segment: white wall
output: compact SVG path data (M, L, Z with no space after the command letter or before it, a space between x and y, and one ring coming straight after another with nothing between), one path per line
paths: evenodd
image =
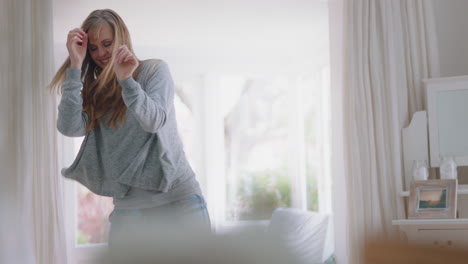
M438 36L439 54L440 61L441 77L468 75L468 17L466 13L468 10L468 0L433 0L434 12L436 23L436 28ZM468 184L468 166L458 168L458 175L459 183ZM468 200L459 198L458 204L459 208L463 208L460 212L460 217L468 217Z
M468 75L468 17L467 13L468 9L468 0L433 0L433 3L436 26L438 37L441 77L464 75Z
M313 70L319 60L326 60L328 54L314 51L328 44L327 19L327 1L319 0L292 0L288 1L278 0L201 0L194 1L184 0L103 0L99 1L91 0L72 1L68 0L54 0L54 37L57 49L62 56L57 56L57 61L62 61L66 57L65 40L69 30L79 26L93 9L111 8L121 15L131 33L135 51L140 59L159 58L166 60L170 66L172 75L177 82L189 82L198 75L208 73L224 73L256 75L282 73L292 73L296 75L300 72Z

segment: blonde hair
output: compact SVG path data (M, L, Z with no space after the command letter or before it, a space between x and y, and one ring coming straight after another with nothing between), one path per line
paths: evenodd
M81 92L83 100L83 110L88 114L88 122L85 130L89 131L99 127L99 121L107 112L112 111L112 116L107 120L106 125L117 128L119 123L124 124L127 108L122 99L122 88L119 84L112 68L115 59L116 49L122 45L126 45L130 51L134 54L129 32L121 17L114 11L110 9L104 9L92 11L82 24L81 28L87 33L92 33L99 35L101 28L105 23L111 27L114 38L112 47L113 54L107 66L102 69L94 62L87 49L86 55L82 65L81 81L83 82L83 88ZM62 85L66 77L66 71L71 65L70 57L68 57L58 71L49 85L49 89L55 90L61 95L62 89ZM136 78L143 67L141 60L139 66L132 76Z

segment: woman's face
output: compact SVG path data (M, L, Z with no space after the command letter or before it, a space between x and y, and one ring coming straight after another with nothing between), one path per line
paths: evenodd
M108 24L104 23L101 28L98 36L97 32L90 32L88 36L89 37L88 48L90 55L92 59L99 67L104 68L109 62L112 56L113 44L114 38L111 27Z

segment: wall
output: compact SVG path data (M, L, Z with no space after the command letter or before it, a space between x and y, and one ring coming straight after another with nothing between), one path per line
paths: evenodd
M327 60L326 54L322 52L312 52L328 46L327 17L327 2L322 0L293 0L289 1L275 0L240 0L236 1L224 0L200 0L196 1L178 0L167 1L161 0L141 0L132 5L126 0L105 0L101 1L87 0L78 1L64 0L54 0L54 39L57 46L56 51L57 63L62 62L66 56L65 42L68 31L79 26L88 14L94 9L111 8L120 14L129 28L137 55L140 59L153 58L161 58L169 63L174 80L181 82L190 82L201 74L216 73L247 74L251 76L293 73L315 68L318 60Z
M466 13L468 9L468 1L464 0L433 0L434 13L438 37L441 77L464 75L468 75L468 17Z
M438 38L441 77L468 75L468 17L465 12L468 10L468 1L464 0L433 0L434 13ZM468 196L459 196L458 206L459 208L459 217L468 218ZM468 166L458 168L458 179L460 184L468 184Z

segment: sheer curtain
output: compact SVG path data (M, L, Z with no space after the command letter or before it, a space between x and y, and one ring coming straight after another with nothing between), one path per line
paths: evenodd
M376 235L390 238L396 235L396 231L390 221L405 217L403 200L399 196L402 186L402 162L401 129L407 125L412 114L424 108L424 92L421 82L422 78L439 76L439 68L436 35L431 1L417 0L330 0L330 8L332 79L333 108L334 180L334 192L336 240L336 255L338 263L363 263L361 252L363 243Z
M2 86L0 119L1 173L0 233L0 263L66 263L66 251L62 203L63 197L62 191L63 179L59 174L57 146L56 115L56 96L48 92L46 88L53 74L52 4L52 0L1 0L0 32L1 36L1 52L0 73Z

